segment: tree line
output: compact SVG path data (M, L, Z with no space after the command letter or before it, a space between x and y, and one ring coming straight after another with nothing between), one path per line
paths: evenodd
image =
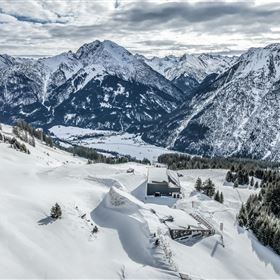
M199 178L196 180L195 187L196 191L200 192L217 201L221 203L225 202L224 201L224 197L222 192L220 193L219 191L215 192L215 186L211 179L210 178L203 182L202 182L201 178Z
M266 246L270 246L276 253L280 255L280 176L278 172L266 172L263 177L261 184L260 183L261 191L257 194L252 194L244 205L243 203L238 216L238 222L240 226L246 229L250 229L256 236L261 243Z
M15 137L10 137L5 135L0 132L0 141L4 141L2 142L10 144L10 147L18 151L24 152L25 153L30 154L30 152L24 143L20 143Z
M145 164L151 164L149 160L145 158L142 160L138 160L135 158L128 155L124 156L120 156L108 157L102 154L97 152L94 148L86 147L75 145L75 146L64 148L60 146L60 148L69 152L76 156L82 157L88 159L88 164L95 163L119 164L122 163L131 162L135 162Z
M193 156L183 154L175 153L171 153L169 154L163 154L158 157L158 162L165 164L171 169L175 170L182 169L230 169L237 170L241 169L250 170L255 170L257 169L262 170L267 168L270 169L276 169L280 167L280 162L273 162L261 160L246 159L232 158L225 158L217 157L209 158L205 157Z
M35 147L35 138L42 141L43 142L47 145L51 147L53 147L54 144L52 139L51 136L47 135L42 129L35 128L25 121L21 119L18 119L14 124L13 129L13 133L23 141Z

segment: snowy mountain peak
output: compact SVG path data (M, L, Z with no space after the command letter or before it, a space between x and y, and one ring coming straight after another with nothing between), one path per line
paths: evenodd
M55 72L59 68L61 64L68 65L73 65L78 63L77 60L76 56L72 51L68 51L68 52L61 53L61 54L50 57L44 58L39 59L38 62L41 63L48 68L50 72Z
M273 43L268 45L263 49L265 49L278 50L279 52L280 48L280 43Z
M172 112L172 116L166 117L168 121L163 124L168 127L172 127L171 131L165 131L161 134L162 127L158 126L158 131L149 132L149 138L165 139L164 143L182 151L197 154L205 154L209 156L238 156L276 160L280 159L279 149L280 145L279 125L280 121L279 115L280 109L279 103L280 57L280 44L275 44L262 48L251 48L239 58L233 66L217 77L210 84L206 81L197 89L194 97L190 103L183 106L176 111Z
M124 48L109 40L101 41L96 40L79 48L76 53L67 52L51 57L42 58L37 60L20 60L16 64L0 69L0 90L4 89L0 93L0 112L6 106L11 106L7 114L3 113L2 117L7 122L12 122L17 118L23 118L31 122L35 121L41 125L55 121L59 118L61 123L81 125L87 122L87 126L119 129L123 129L142 120L155 119L168 112L172 111L185 97L183 93L176 86L154 70L144 62L138 59ZM8 64L5 59L4 65Z
M199 83L208 75L214 73L220 73L224 71L230 67L235 61L237 57L231 57L218 55L208 54L192 55L187 53L179 57L174 56L162 57L164 58L154 57L149 59L142 56L138 56L138 58L144 61L155 70L165 76L169 80L173 81L182 77L187 77L191 79L195 79Z
M263 48L251 48L245 53L241 55L237 62L239 66L238 67L235 73L239 76L247 76L249 75L259 77L263 82L266 81L268 83L276 81L280 78L280 43L275 43L277 44L272 44L267 46Z
M110 56L120 55L124 56L125 55L129 55L127 56L133 55L124 48L113 42L109 40L105 40L102 42L98 40L97 40L90 43L85 44L81 47L80 47L76 53L77 57L80 59L87 59L92 58L97 59L101 54L101 58L105 58L107 59L112 57Z
M98 40L96 40L90 43L87 43L83 45L77 50L76 54L78 58L82 58L86 56L90 53L95 52L97 48L101 45L101 42Z
M12 57L6 54L2 54L1 56L0 54L0 69L5 67L13 65L15 62L16 61L15 58Z

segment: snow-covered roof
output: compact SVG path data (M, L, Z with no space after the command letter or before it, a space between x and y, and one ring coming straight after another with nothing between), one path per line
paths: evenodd
M167 168L158 168L152 167L148 169L148 183L153 183L168 182Z
M173 185L180 186L179 178L177 172L171 170L167 170L167 172L169 179Z
M165 168L152 167L148 169L148 183L161 183L165 182L169 183L169 186L172 187L180 187L180 184L178 176L176 172L171 170L169 170L166 168Z

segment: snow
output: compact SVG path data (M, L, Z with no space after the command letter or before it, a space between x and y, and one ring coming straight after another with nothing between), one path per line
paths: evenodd
M277 161L279 157L279 140L278 133L279 119L278 121L279 102L274 101L278 98L277 93L278 83L280 75L280 67L279 52L280 44L275 44L262 48L251 49L242 55L237 59L236 64L227 71L218 76L213 85L203 94L198 94L194 96L190 103L186 103L178 112L174 112L174 116L166 125L172 129L163 130L160 126L146 133L151 141L156 138L163 146L194 154L203 153L208 156L222 156L231 157L246 156L251 158L262 159ZM190 139L189 136L193 129L193 125L203 128L198 134L197 138Z
M85 160L60 150L48 147L36 140L36 147L27 145L32 154L28 155L10 148L8 144L0 142L0 191L1 195L0 212L0 251L2 255L0 262L0 278L40 278L143 279L178 279L179 272L190 276L194 279L278 279L280 275L279 263L280 258L269 249L261 245L250 232L244 231L236 225L235 217L241 204L256 190L247 188L233 189L232 185L224 184L226 170L180 170L183 175L180 179L184 195L183 199L145 197L146 178L148 166L134 163L116 165L98 164L87 165ZM183 243L171 239L168 234L168 227L159 220L170 215L174 217L174 226L197 225L197 223L189 214L195 212L203 216L217 229L222 221L224 225L224 248L220 245L221 239L219 234L206 238ZM194 191L194 183L197 177L212 179L218 190L223 192L225 200L223 205ZM57 201L62 209L62 218L54 222L49 216L49 209ZM11 135L12 128L3 124L4 135ZM155 235L160 241L159 247L154 245ZM96 224L99 229L97 233L90 233ZM127 168L134 168L135 174L127 173ZM80 217L86 213L85 219Z
M214 73L220 73L224 71L232 65L235 61L237 57L230 57L218 55L206 54L194 55L196 54L185 54L181 57L169 56L161 58L159 57L154 57L150 59L145 57L141 55L135 55L139 60L143 61L156 71L164 76L171 81L182 76L189 76L195 79L200 82L208 75Z
M84 67L94 64L104 68L108 74L120 77L125 80L129 81L133 80L141 83L146 85L150 85L156 87L170 95L174 98L178 99L182 99L182 93L180 92L163 77L156 72L150 67L145 63L132 54L124 48L109 40L104 40L103 42L96 40L96 41L86 44L80 47L76 54L78 60L82 63Z
M141 160L146 157L149 161L156 160L159 155L172 152L168 149L145 143L141 138L141 136L125 132L121 132L102 130L95 130L83 128L67 126L60 126L53 126L50 130L56 137L62 140L83 146L95 148L101 150L112 152L116 152L122 155L129 155ZM108 104L105 102L104 106ZM87 136L86 138L83 136Z
M148 169L148 178L149 182L164 182L168 182L167 169L165 168L160 168L152 167Z
M236 189L223 183L227 170L188 170L186 171L179 171L185 176L181 178L181 183L185 187L186 195L185 199L178 201L176 207L185 210L191 207L191 201L194 201L194 211L201 213L218 229L221 221L224 225L223 237L225 248L220 245L221 240L218 234L193 244L186 244L187 250L180 244L176 242L172 242L172 249L176 251L175 260L179 268L183 271L192 271L192 274L202 278L241 279L249 278L252 279L274 279L279 278L280 271L279 266L280 258L268 248L262 246L250 232L245 231L236 225L236 215L240 209L241 203L246 201L250 194L257 191L248 188ZM199 177L203 180L211 178L219 191L222 191L225 199L224 205L216 202L192 191L195 181ZM182 260L189 260L186 262ZM204 264L202 268L201 264Z
M177 274L169 269L162 258L160 250L153 250L148 238L148 229L143 228L140 213L135 213L136 219L129 215L111 209L111 206L106 204L110 188L105 180L101 182L90 179L98 173L108 178L113 174L118 175L121 171L124 181L128 176L125 171L128 166L87 165L84 160L61 151L50 148L36 141L36 148L28 147L32 151L29 155L10 149L7 144L0 143L1 211L6 214L0 216L0 237L2 241L0 245L0 251L6 256L0 260L0 278L106 278L116 279L123 273L130 278L147 278L168 279L177 278ZM63 218L53 222L48 216L50 208L56 201L62 206ZM92 224L99 226L99 232L95 235L91 234ZM86 220L79 217L86 212ZM4 125L4 131L9 130ZM131 247L134 242L135 248Z

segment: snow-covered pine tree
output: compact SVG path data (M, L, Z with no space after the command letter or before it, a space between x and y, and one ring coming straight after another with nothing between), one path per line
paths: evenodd
M247 221L248 223L246 209L243 203L242 204L241 209L240 209L238 217L237 217L239 225L242 227L248 226L247 225Z
M208 179L204 182L203 183L202 188L203 194L204 194L212 198L215 193L215 186L213 182L212 182L210 178Z
M195 186L195 188L199 193L202 189L202 182L201 178L198 178L196 181Z
M254 177L252 175L250 182L250 186L253 187L254 185Z
M224 197L222 191L220 194L220 203L222 203L223 205L224 201Z
M218 202L220 202L220 195L219 191L217 191L214 196L214 200Z
M57 202L51 209L51 216L54 220L55 219L61 218L62 214L62 212L61 208Z
M226 175L226 181L228 182L232 182L233 178L233 176L231 172L232 171L228 171Z
M274 250L280 255L280 226L278 222L278 228L274 234L272 244Z

